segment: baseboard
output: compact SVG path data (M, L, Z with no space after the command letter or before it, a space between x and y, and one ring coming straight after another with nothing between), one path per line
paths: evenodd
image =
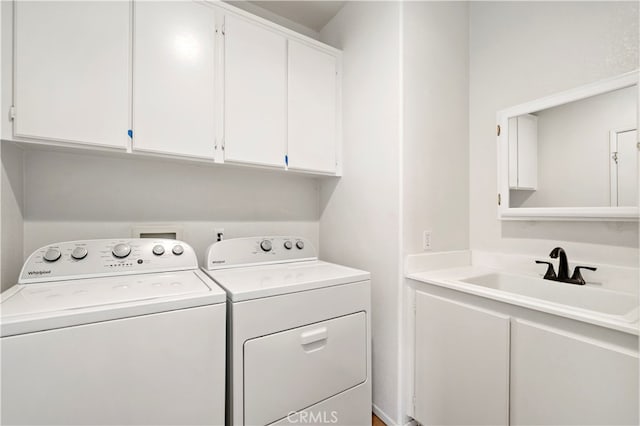
M397 426L395 421L388 415L377 406L374 404L372 404L372 410L374 414L388 426Z

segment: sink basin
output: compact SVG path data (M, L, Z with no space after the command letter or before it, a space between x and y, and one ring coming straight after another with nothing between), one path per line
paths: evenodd
M589 285L583 286L551 281L529 276L500 273L490 273L459 279L463 282L510 293L519 296L523 296L542 300L553 303L606 315L619 317L628 322L635 322L638 318L638 297L634 294L594 287Z

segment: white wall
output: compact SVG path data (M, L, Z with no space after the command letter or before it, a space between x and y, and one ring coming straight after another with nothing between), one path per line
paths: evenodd
M538 127L538 185L536 191L511 191L509 204L513 207L581 207L610 206L610 131L622 129L635 129L637 113L637 86L633 86L536 112Z
M0 179L0 244L2 248L0 262L0 289L3 290L16 283L23 261L23 229L24 205L23 154L22 150L12 144L3 142L0 150L2 163Z
M498 110L638 68L638 2L471 2L470 10L470 248L501 252L516 252L543 257L556 245L561 245L568 250L570 259L629 265L638 265L638 225L631 223L559 222L502 222L497 220L496 149L495 122Z
M323 39L344 50L343 101L344 177L338 182L326 182L321 188L321 254L324 258L372 271L372 278L374 411L392 424L404 424L407 407L404 391L403 363L408 361L397 352L403 339L406 306L403 302L402 260L405 254L422 251L422 230L432 230L434 250L468 249L469 228L468 213L469 188L468 165L468 4L461 2L409 2L404 4L389 2L355 2L348 4L321 32Z
M424 230L432 231L432 251L465 249L469 248L469 198L468 87L469 5L465 2L408 2L403 4L403 179L403 256L423 251L422 239ZM413 416L411 400L414 388L413 362L415 325L411 309L414 294L406 282L404 288L405 307L402 311L403 355L402 362L404 401L401 408Z
M404 238L404 255L423 251L422 240L423 231L432 230L432 251L442 251L468 248L469 236L469 210L468 77L468 4L464 2L409 2L404 4L403 67L403 134L403 181L404 201L403 216Z
M349 2L321 32L322 39L343 50L343 177L339 180L323 182L321 187L320 252L324 259L370 271L372 278L373 400L375 411L387 422L398 424L403 415L399 411L399 334L401 233L400 192L400 108L401 104L400 67L400 4L392 2Z
M294 234L306 237L318 244L318 184L316 179L305 176L216 165L205 165L146 158L136 158L86 153L76 153L29 150L25 152L24 177L24 255L28 256L34 250L43 245L62 240L131 236L131 226L138 224L170 224L183 226L183 239L194 247L200 257L215 237L214 228L225 228L225 238L259 235Z

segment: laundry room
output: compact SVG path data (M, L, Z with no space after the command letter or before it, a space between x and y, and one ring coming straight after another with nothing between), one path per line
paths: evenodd
M637 1L518 2L486 1L152 1L0 1L0 155L1 415L1 424L319 424L360 425L637 424L639 420L640 253L638 148L640 41L640 7ZM83 403L83 410L68 402L69 396Z

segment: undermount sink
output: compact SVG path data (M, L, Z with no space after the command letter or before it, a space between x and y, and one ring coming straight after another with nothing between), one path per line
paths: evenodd
M587 285L576 285L550 281L539 278L521 275L500 273L495 272L459 279L463 282L510 293L515 295L538 299L553 303L606 315L616 316L628 322L635 322L638 318L638 297L634 294L594 287Z

